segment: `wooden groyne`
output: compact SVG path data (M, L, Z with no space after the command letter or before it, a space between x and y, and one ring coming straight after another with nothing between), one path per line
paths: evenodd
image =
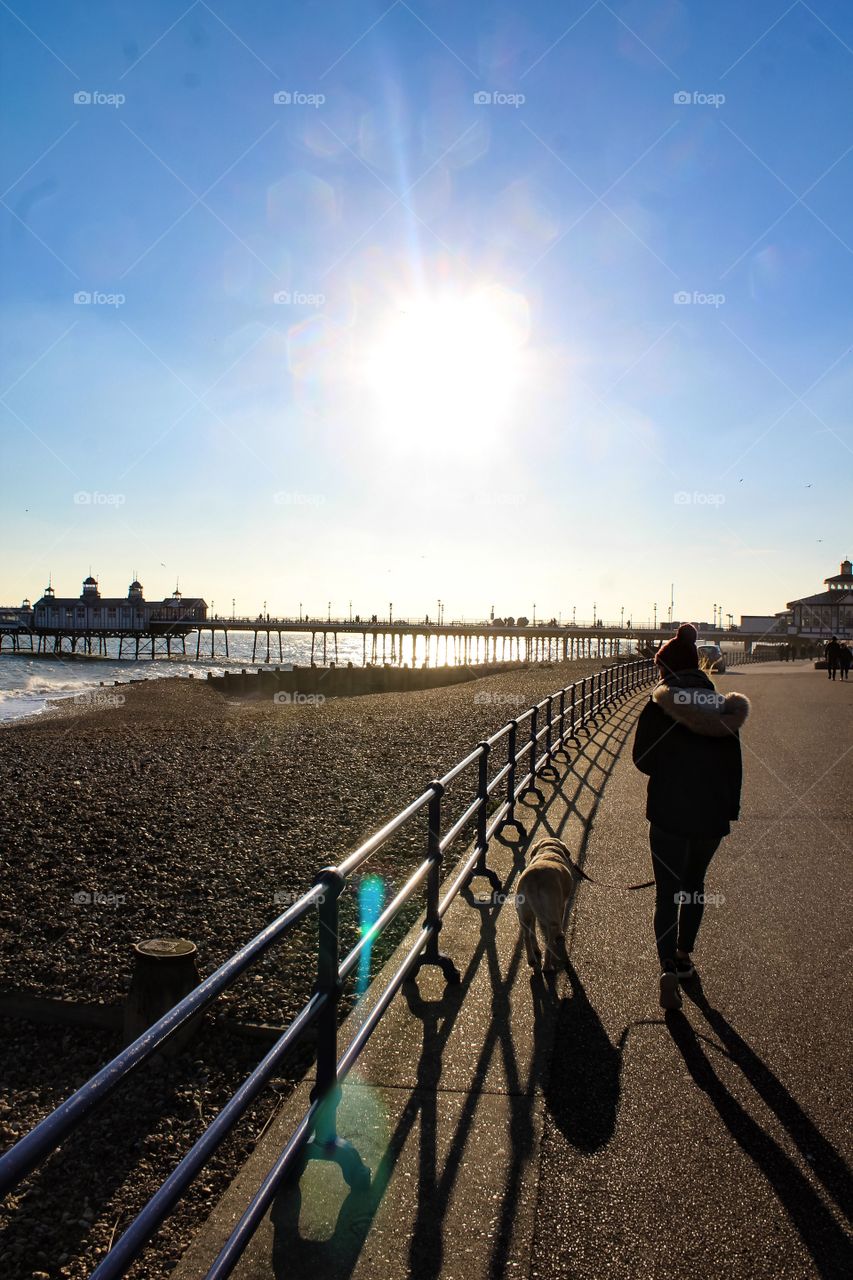
M475 664L462 666L418 667L385 665L357 667L350 663L343 666L276 667L271 669L247 670L216 675L209 673L207 679L209 685L225 694L233 696L279 698L280 702L320 701L330 697L348 697L375 693L404 692L442 687L475 680L481 677L530 666L525 660L499 663Z

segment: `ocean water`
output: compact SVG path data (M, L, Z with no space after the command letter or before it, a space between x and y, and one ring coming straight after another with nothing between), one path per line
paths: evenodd
M229 656L225 658L223 636L217 636L215 657L209 657L209 635L203 637L201 658L195 659L196 637L187 638L187 656L136 660L116 657L117 645L110 641L110 657L38 657L25 652L15 655L6 648L0 654L0 721L38 714L54 699L92 697L96 691L106 694L115 684L152 678L193 676L204 680L208 672L220 674L226 670L251 666L253 636L245 633L235 633L229 637ZM278 636L271 636L269 663L266 659L266 639L259 635L255 666L275 666L283 663L310 664L311 638L298 634L282 637L282 653L279 657ZM361 636L340 635L336 654L333 643L329 643L326 654L327 662L362 664L363 648ZM430 648L430 663L453 661L453 653L440 638L437 652L434 640ZM419 666L426 657L423 642L419 640L414 657ZM412 662L411 641L405 637L403 661ZM322 640L315 648L314 659L319 665L323 659ZM482 643L474 660L485 660ZM387 639L386 660L390 660L390 643ZM205 640L208 646L208 656L203 655ZM376 660L382 662L381 646ZM371 660L370 648L366 657Z

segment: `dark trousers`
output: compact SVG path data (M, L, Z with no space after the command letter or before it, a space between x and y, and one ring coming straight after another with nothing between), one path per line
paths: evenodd
M704 910L704 879L706 871L723 837L686 837L673 834L651 824L650 829L650 846L656 885L656 898L654 925L658 953L662 965L669 960L675 960L676 948L689 953L693 950Z

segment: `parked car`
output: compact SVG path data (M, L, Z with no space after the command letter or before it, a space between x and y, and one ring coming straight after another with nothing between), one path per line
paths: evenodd
M704 643L697 646L701 666L711 673L724 673L726 669L726 661L719 644Z

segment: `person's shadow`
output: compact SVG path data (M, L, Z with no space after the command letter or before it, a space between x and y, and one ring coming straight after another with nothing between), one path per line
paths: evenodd
M707 1094L731 1135L767 1179L800 1235L814 1261L818 1274L826 1280L846 1280L853 1272L853 1246L802 1171L773 1137L760 1126L720 1079L703 1048L701 1040L682 1012L667 1013L666 1025L696 1085ZM684 985L684 994L694 1002L724 1045L725 1052L776 1115L838 1207L849 1219L853 1186L845 1162L775 1076L721 1014L709 1004L698 977Z

